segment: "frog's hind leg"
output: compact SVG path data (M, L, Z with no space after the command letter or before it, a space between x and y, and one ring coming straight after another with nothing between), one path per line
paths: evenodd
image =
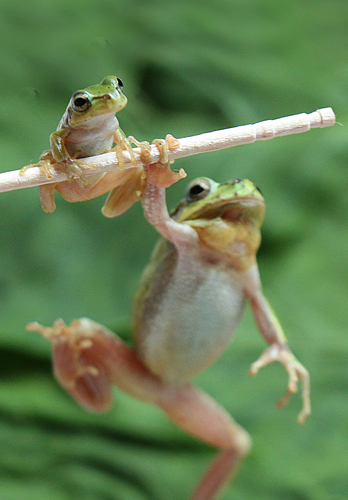
M201 479L190 500L214 500L228 481L235 473L240 462L249 452L251 445L251 440L248 433L233 420L231 416L208 395L194 386L187 384L170 397L158 404L173 421L187 432L210 444L217 447L221 450Z
M57 184L58 183L53 183L49 184L41 185L39 187L39 191L40 201L43 209L46 213L50 213L54 212L56 208L55 199L55 192Z
M190 500L215 500L218 494L236 470L243 457L249 452L251 442L248 433L234 421L228 413L206 394L189 383L179 386L167 383L151 373L138 358L136 353L115 334L103 326L87 318L81 318L66 326L62 320L57 320L52 327L45 327L37 323L27 325L28 331L38 331L51 342L53 350L53 363L55 375L61 384L81 405L92 411L105 411L110 407L112 400L111 384L114 384L127 393L136 398L158 406L164 411L171 420L187 432L221 450L204 475Z
M115 384L122 390L139 399L155 404L162 394L165 388L165 384L147 370L137 358L135 352L116 335L105 327L87 318L72 321L68 326L60 319L56 320L52 327L46 327L36 322L27 325L27 331L37 331L50 341L52 345L52 357L54 373L58 381L70 394L77 401L88 410L98 412L107 410L111 406L112 400L111 385Z
M124 180L122 183L115 187L110 192L102 210L103 215L107 217L115 217L120 215L126 211L135 203L140 200L145 187L145 182L146 176L142 168L134 169L136 168L129 168L125 171ZM127 172L129 176L126 176Z

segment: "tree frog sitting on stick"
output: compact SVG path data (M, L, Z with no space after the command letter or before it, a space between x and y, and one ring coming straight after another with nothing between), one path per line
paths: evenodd
M281 327L262 292L256 259L256 253L260 244L260 227L264 216L265 204L260 191L248 180L236 179L220 184L204 177L189 183L185 198L169 216L165 200L165 189L157 186L158 165L149 165L145 167L147 178L146 186L142 199L145 216L162 236L144 273L134 300L132 327L135 347L129 347L111 331L87 318L73 321L69 327L58 319L50 329L35 323L28 325L28 330L37 330L52 342L55 375L68 392L81 404L90 410L103 411L111 405L111 385L115 384L122 390L139 399L159 406L177 425L198 438L221 450L193 493L192 500L213 500L235 471L240 462L250 449L249 434L233 420L231 416L210 397L191 383L191 379L215 362L227 346L243 312L245 302L249 300L259 329L269 346L251 367L250 373L255 375L259 368L277 360L284 365L289 377L285 396L277 403L280 408L296 391L300 380L303 385L303 408L297 419L302 424L310 413L309 376L307 371L291 352Z
M54 194L56 189L68 202L83 201L99 196L112 189L103 208L104 215L111 217L121 214L136 202L140 200L144 185L145 175L141 164L135 159L131 145L133 143L140 147L145 157L149 146L148 141L140 142L131 136L127 138L121 129L115 114L127 105L127 97L122 93L123 85L121 79L115 76L108 76L100 83L74 93L61 120L58 125L57 130L50 135L50 149L42 154L39 163L27 166L20 170L21 176L30 167L39 166L44 170L48 179L51 174L50 165L55 164L67 174L69 180L65 182L49 184L39 186L40 198L43 210L50 213L56 209ZM120 166L119 170L101 174L85 176L76 160L110 151L115 142L115 150ZM132 167L125 169L122 154L123 149L129 152ZM179 179L184 175L170 172L171 175L167 186ZM162 143L158 147L161 153L165 156L166 150ZM88 166L81 161L80 164Z

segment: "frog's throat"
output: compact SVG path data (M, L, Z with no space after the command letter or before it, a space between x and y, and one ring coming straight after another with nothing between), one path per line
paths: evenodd
M202 207L202 209L195 212L189 215L187 219L182 220L193 220L202 218L207 219L214 219L220 217L224 219L230 219L234 212L238 209L239 212L258 211L263 211L265 204L264 200L256 198L250 197L245 197L228 200L221 200L221 202L215 202L211 207L207 206ZM236 217L232 217L233 220Z

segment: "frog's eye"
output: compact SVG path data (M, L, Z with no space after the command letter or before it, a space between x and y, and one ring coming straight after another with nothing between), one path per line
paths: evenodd
M211 189L211 187L209 183L206 179L198 179L200 180L193 181L188 187L186 193L186 201L189 203L200 200L204 198L210 193Z
M82 93L78 93L73 96L72 101L72 106L75 111L79 112L83 112L87 110L91 105L91 103L87 95Z
M120 88L121 90L123 87L123 83L121 79L117 77L117 81L118 85Z

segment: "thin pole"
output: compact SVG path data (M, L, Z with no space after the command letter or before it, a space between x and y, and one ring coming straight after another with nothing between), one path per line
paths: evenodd
M245 125L179 139L179 146L168 153L169 161L197 154L219 150L244 144L249 144L259 140L267 140L277 137L308 131L313 128L321 128L331 126L337 122L332 108L328 107L316 111L309 114L303 113L272 120L268 120L249 125ZM52 168L52 176L49 180L39 167L34 167L27 170L23 175L19 175L19 170L10 171L0 174L0 192L3 192L63 181L67 180L66 174ZM116 153L112 151L101 155L76 160L83 169L83 164L98 165L96 169L85 169L83 174L88 175L105 172L119 168ZM148 163L154 163L160 160L159 151L156 146L152 144L150 154L147 160ZM130 168L130 157L128 152L123 152L125 168ZM133 148L135 157L140 163L140 148Z

